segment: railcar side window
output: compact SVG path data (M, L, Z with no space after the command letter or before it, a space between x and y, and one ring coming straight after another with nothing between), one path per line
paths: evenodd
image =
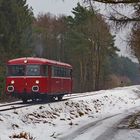
M52 69L52 77L57 77L58 73L57 72L57 67L53 66Z
M8 68L7 75L10 76L24 76L25 74L25 66L23 65L9 65Z
M52 69L52 76L55 77L71 77L71 69L68 69L66 68L53 66Z
M41 74L40 69L40 65L27 65L26 68L26 76L40 76Z

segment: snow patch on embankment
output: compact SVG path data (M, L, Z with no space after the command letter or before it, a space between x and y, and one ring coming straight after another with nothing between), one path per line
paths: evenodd
M97 92L86 93L87 95L95 93L96 95L87 96L83 97L75 98L60 102L41 104L34 105L29 107L26 107L9 111L0 112L0 139L5 140L13 139L14 140L22 139L31 140L35 139L36 140L48 140L59 139L62 135L67 134L71 131L73 131L82 125L87 123L89 121L96 121L109 116L117 114L134 107L140 106L140 86L130 86L132 87L117 88L110 90L104 90Z

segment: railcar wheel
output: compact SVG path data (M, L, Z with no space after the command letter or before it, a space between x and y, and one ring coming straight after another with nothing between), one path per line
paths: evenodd
M41 100L44 102L50 102L51 100L51 96L47 95L45 95L41 97Z
M25 98L22 99L23 103L27 103L27 99Z
M32 102L36 102L37 100L38 99L34 98L33 97Z
M50 102L54 102L55 101L55 97L54 96L50 96L49 100Z
M61 101L63 97L63 95L60 95L57 97L59 102L60 101Z

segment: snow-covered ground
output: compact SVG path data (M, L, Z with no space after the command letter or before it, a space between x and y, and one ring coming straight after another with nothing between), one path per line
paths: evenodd
M110 90L103 90L98 92L84 93L89 96L82 96L83 94L78 98L73 98L60 102L36 104L22 107L20 108L7 111L0 111L0 140L45 140L56 140L54 139L61 140L125 140L123 139L132 140L136 140L140 139L140 129L130 130L123 129L119 130L117 128L118 124L127 116L132 113L140 111L140 86L130 86L132 87L117 88ZM0 110L2 110L5 104L0 104ZM10 105L13 107L14 109L14 105Z

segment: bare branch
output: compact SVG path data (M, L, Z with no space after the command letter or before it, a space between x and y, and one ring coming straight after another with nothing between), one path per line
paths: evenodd
M93 0L93 1L102 3L111 4L128 4L139 3L140 1L140 0ZM84 0L84 2L88 2L90 0Z
M121 18L111 17L109 19L114 21L121 22L140 22L140 18L123 18L125 17Z

